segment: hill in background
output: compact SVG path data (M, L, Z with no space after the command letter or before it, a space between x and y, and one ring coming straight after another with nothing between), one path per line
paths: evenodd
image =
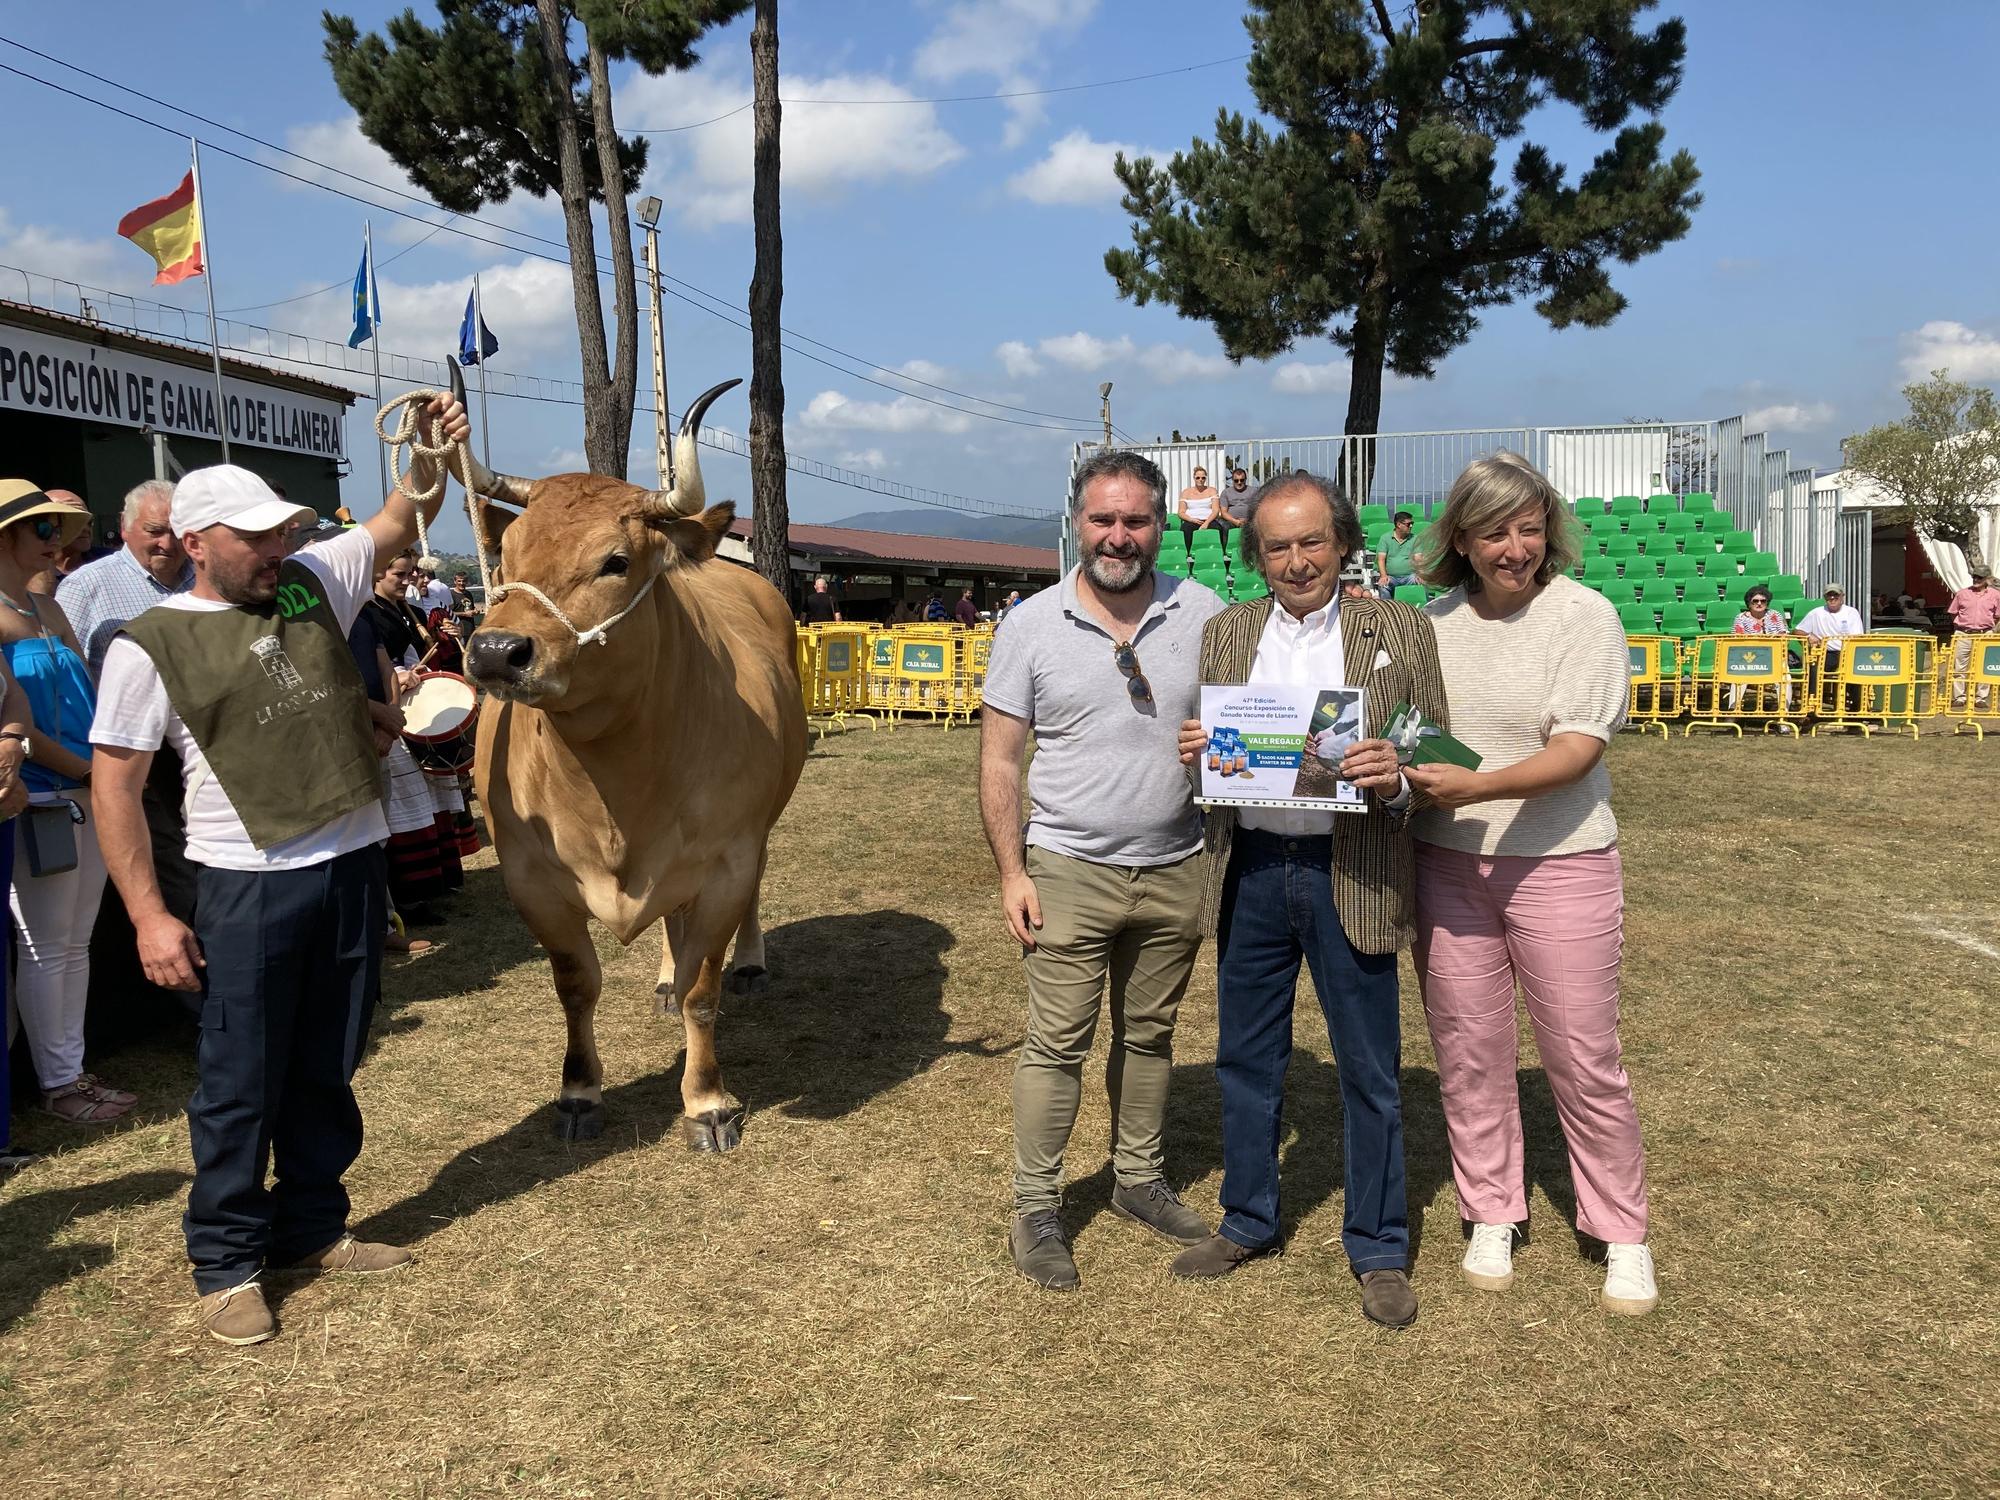
M1052 548L1057 546L1061 527L1058 522L1008 517L985 516L940 509L911 509L865 512L821 524L865 530Z

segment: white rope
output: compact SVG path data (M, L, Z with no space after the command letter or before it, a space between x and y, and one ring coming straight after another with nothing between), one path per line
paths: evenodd
M417 387L382 405L375 418L375 429L389 449L390 467L395 487L414 503L420 556L431 554L424 511L427 504L441 499L446 484L448 459L457 457L458 475L465 492L467 513L474 540L475 552L487 608L497 597L491 576L483 507L476 502L469 455L464 445L447 441L436 446L423 443L419 437L418 414L434 398L451 396L451 392ZM432 460L434 471L432 483L416 493L405 482L417 455ZM393 433L387 427L391 412L403 408ZM401 449L411 449L411 459L406 469Z
M542 604L574 637L579 647L605 643L609 630L633 611L646 597L662 575L656 572L635 594L625 607L587 631L581 631L560 607L536 586L525 582L504 583L488 597L495 601L511 593L524 594Z

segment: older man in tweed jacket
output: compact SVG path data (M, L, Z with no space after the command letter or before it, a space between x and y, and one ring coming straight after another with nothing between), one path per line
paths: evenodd
M1224 1172L1221 1231L1174 1261L1176 1275L1222 1277L1279 1242L1278 1159L1284 1079L1291 1048L1293 999L1301 962L1310 966L1336 1056L1343 1101L1346 1201L1343 1243L1361 1284L1363 1314L1386 1326L1406 1326L1417 1314L1408 1279L1408 1230L1400 1103L1400 1026L1396 954L1413 939L1413 853L1406 819L1415 798L1380 730L1393 709L1407 700L1433 722L1445 723L1446 705L1431 626L1406 605L1369 597L1340 598L1339 574L1363 543L1353 507L1325 480L1295 471L1269 481L1249 500L1241 550L1270 585L1270 597L1234 605L1206 625L1200 667L1202 682L1361 686L1367 735L1345 752L1339 774L1368 793L1364 814L1213 806L1207 814L1202 925L1218 942L1218 1075L1223 1101ZM1190 762L1205 740L1198 722L1189 720L1180 741Z

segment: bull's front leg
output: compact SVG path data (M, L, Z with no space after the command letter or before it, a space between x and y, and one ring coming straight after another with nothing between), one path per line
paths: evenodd
M559 947L549 943L555 987L564 1011L567 1034L560 1095L557 1101L556 1132L560 1138L575 1140L592 1139L603 1133L605 1114L602 1098L602 1070L594 1033L594 1014L601 990L601 966L587 929L580 931L576 941Z
M742 1103L724 1088L715 1048L715 1028L722 992L723 963L727 932L702 956L694 982L682 996L682 1013L686 1042L682 1087L685 1137L689 1148L698 1151L727 1152L740 1144L744 1115Z

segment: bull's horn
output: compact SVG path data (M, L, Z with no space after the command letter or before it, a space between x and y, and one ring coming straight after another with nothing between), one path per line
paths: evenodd
M466 463L473 480L473 488L476 493L519 506L526 506L532 498L534 481L507 474L497 474L487 468L472 451L469 441L464 446ZM446 360L452 393L462 407L469 409L465 384L456 357Z
M674 474L672 488L664 493L656 492L654 498L658 508L671 515L692 515L700 513L705 507L705 489L699 468L697 437L703 416L717 398L741 383L741 379L731 379L714 386L700 395L688 408L674 443Z

